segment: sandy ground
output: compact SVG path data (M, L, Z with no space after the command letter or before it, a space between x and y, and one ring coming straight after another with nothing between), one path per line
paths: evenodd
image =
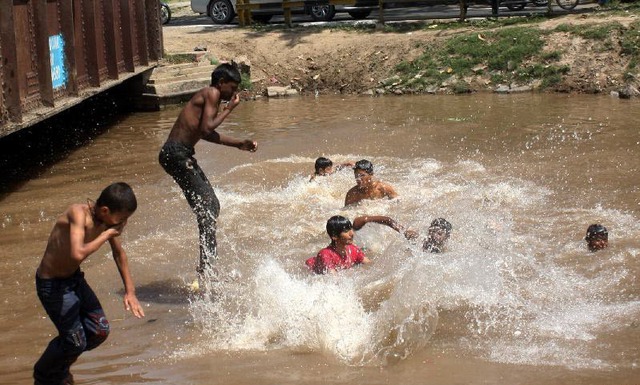
M358 32L326 27L322 28L296 26L292 29L260 30L245 28L214 29L208 26L172 26L163 28L165 50L167 54L190 52L196 47L206 47L208 55L221 61L236 60L250 63L254 94L263 94L268 86L290 86L303 93L357 93L370 92L380 87L383 80L393 76L395 66L403 60L411 60L419 56L423 51L420 47L458 33L478 30L471 26L465 29L437 30L424 29L403 33L387 33L380 31ZM620 55L620 45L614 43L613 52L594 48L595 42L561 33L553 33L548 36L546 50L560 50L562 54L561 64L567 64L572 69L561 82L548 91L587 93L609 93L630 87L637 88L639 79L625 80L624 72L630 58ZM616 21L626 26L638 18L632 14L623 16L594 13L568 15L545 20L533 26L544 29L551 29L560 24L605 23ZM497 87L488 78L467 79L472 86L473 91L492 90ZM174 15L193 14L186 3L173 3ZM437 19L422 23L438 23Z

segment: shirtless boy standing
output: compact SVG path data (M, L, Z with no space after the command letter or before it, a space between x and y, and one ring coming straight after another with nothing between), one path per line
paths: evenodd
M201 277L205 271L210 271L212 260L217 259L216 224L219 213L220 205L215 193L205 174L196 162L194 146L202 139L210 142L238 148L247 151L256 151L257 143L250 140L238 140L217 132L216 129L240 102L237 92L241 77L236 67L230 64L221 64L212 73L211 86L203 88L194 95L180 113L159 155L159 162L167 173L172 176L183 192L189 204L196 216L199 230L200 259L197 271ZM219 112L220 106L222 100L229 100L228 104Z
M69 371L70 367L84 351L93 349L105 341L109 333L110 328L101 305L95 294L84 278L79 265L90 255L96 251L106 242L110 244L112 253L124 285L124 308L139 318L143 317L144 313L135 295L135 289L129 270L127 256L118 237L123 230L129 217L137 208L136 198L130 186L125 183L115 183L104 189L95 204L91 203L71 205L57 220L50 235L44 255L36 273L36 287L38 296L44 307L59 333L50 343L34 367L35 384L73 384L73 377Z
M374 179L373 176L373 166L371 162L365 159L356 162L354 169L354 174L356 181L356 186L353 187L347 192L345 200L345 206L346 206L358 203L364 199L380 199L385 198L392 199L397 197L398 195L394 188L390 185Z

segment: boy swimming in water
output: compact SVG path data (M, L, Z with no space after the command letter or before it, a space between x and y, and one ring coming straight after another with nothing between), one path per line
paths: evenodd
M93 349L105 341L110 331L109 324L101 305L95 294L84 278L79 266L90 255L98 250L104 243L108 242L124 285L124 307L138 318L144 317L144 312L136 297L134 284L129 271L127 256L119 238L129 218L137 208L136 198L130 186L125 183L114 183L103 190L95 204L91 203L71 205L57 220L50 235L44 255L36 272L36 284L37 294L45 309L58 331L58 335L50 343L34 367L35 384L73 384L73 377L70 372L70 367L83 352Z
M305 263L311 270L317 274L324 274L328 272L334 273L339 269L347 269L352 267L357 264L367 264L371 262L364 254L360 248L353 244L353 239L354 233L352 224L348 219L342 216L333 216L327 221L326 230L331 240L330 245L323 249L314 257L307 259Z
M216 228L220 205L215 193L205 174L196 162L194 146L202 139L210 142L238 148L242 150L253 152L257 150L257 142L249 140L238 140L220 133L215 130L241 101L237 92L241 77L237 68L230 64L220 64L212 73L211 85L202 89L195 94L180 113L159 155L159 162L167 173L172 176L183 192L186 199L196 216L199 230L200 259L197 271L200 277L206 271L211 271L211 264L217 257ZM230 102L219 112L220 104L226 99Z
M325 157L320 157L316 159L314 167L315 167L315 173L311 176L310 181L314 179L319 176L327 176L345 168L354 166L354 162L347 162L339 164L334 167L333 162L329 159Z
M423 244L423 250L432 253L439 253L443 251L446 243L450 236L452 229L452 224L443 218L438 218L432 221L428 230L428 235ZM408 240L412 240L418 238L418 233L413 230L406 228L390 217L384 216L359 216L354 219L353 226L353 230L359 230L367 223L373 222L387 226L404 235Z
M608 247L608 233L607 229L603 225L597 224L593 224L588 227L585 238L587 245L588 249L593 252L598 251L604 249Z
M354 174L356 181L356 186L352 187L347 193L345 199L345 206L347 206L358 203L364 199L380 199L385 198L392 199L397 197L398 195L394 188L390 185L374 179L373 176L374 172L372 163L365 159L363 159L355 163L354 170Z

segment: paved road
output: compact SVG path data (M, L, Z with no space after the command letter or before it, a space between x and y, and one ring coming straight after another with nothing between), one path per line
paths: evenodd
M447 19L454 19L459 17L459 7L455 5L436 5L428 6L405 8L385 9L384 14L385 22L394 22L414 20ZM237 18L229 25L215 25L208 16L192 13L188 2L171 3L170 6L175 8L174 15L169 23L163 27L168 28L187 26L206 26L210 28L235 28L239 26ZM522 11L511 11L505 7L500 7L498 17L519 16L525 16L535 14L542 14L546 13L546 7L537 7L532 4L528 4ZM491 17L491 9L489 5L471 5L468 10L467 18L484 18ZM292 16L292 22L301 25L312 25L322 23L327 24L327 22L313 22L308 15L301 14ZM581 13L590 12L598 5L588 0L578 6L570 13ZM331 23L350 23L363 22L354 20L346 13L338 12ZM378 12L374 10L364 22L373 23L378 19ZM283 24L284 20L282 16L274 16L268 24ZM564 14L568 13L554 4L553 10L554 14Z

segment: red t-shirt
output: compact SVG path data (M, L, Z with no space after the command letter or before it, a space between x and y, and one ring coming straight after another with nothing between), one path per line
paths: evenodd
M353 265L362 263L365 256L362 250L352 244L350 244L345 246L346 256L343 258L331 245L319 251L318 255L316 257L312 257L306 260L306 265L317 274L324 274L328 271L334 269L347 269L352 267Z

